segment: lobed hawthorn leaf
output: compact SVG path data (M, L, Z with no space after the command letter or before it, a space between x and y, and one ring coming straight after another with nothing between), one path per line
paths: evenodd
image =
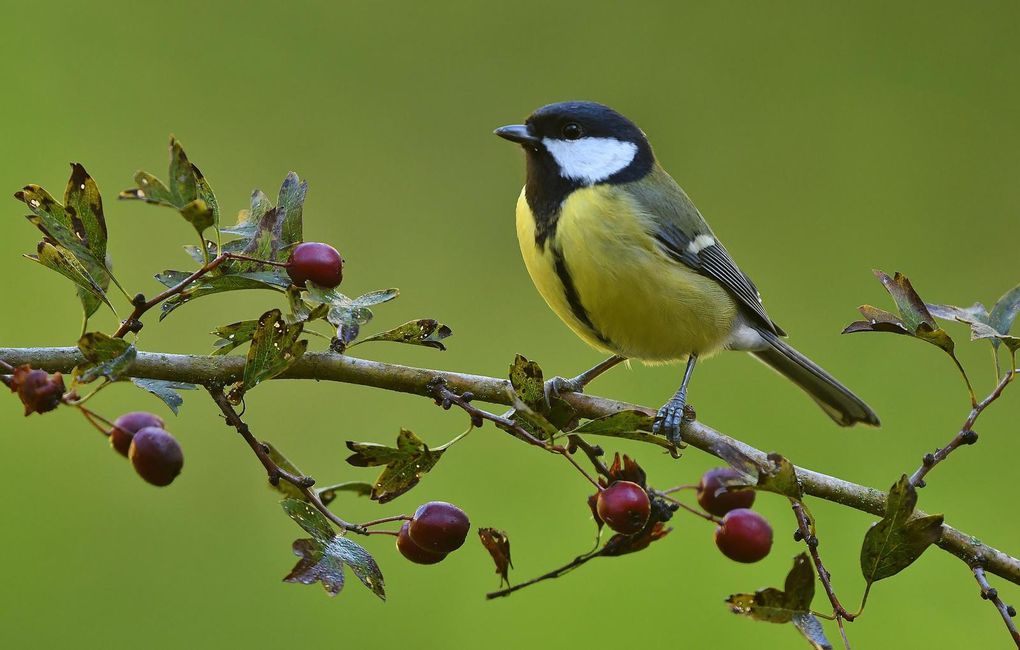
M190 383L152 379L131 378L131 381L137 386L161 399L171 410L176 416L183 401L183 399L177 391L184 390L195 390L197 385Z
M94 277L75 255L72 251L51 240L45 239L38 243L36 255L26 255L27 258L55 271L74 282L77 286L79 298L81 299L86 319L95 313L98 304L105 304L116 313L108 299L103 285L98 281Z
M996 350L1000 344L1005 344L1014 354L1020 347L1020 338L1008 335L1020 309L1020 285L1004 293L989 312L982 303L976 303L968 308L961 308L950 305L928 305L930 311L935 317L968 324L971 330L971 340L989 339Z
M113 308L104 295L111 281L116 281L109 269L107 253L107 231L100 192L95 182L80 163L72 163L63 206L39 185L30 184L14 194L15 198L25 203L34 214L27 218L46 236L40 247L53 246L56 250L37 251L36 256L28 256L69 278L77 285L76 291L83 308L85 323L104 303Z
M569 433L608 436L653 444L669 450L675 457L679 457L679 452L676 447L663 437L654 435L649 432L655 417L637 409L621 411L589 421L574 429Z
M120 338L114 338L100 332L91 332L83 335L78 342L78 347L88 362L75 367L76 381L80 383L89 383L101 377L105 377L110 381L116 381L131 365L138 354L135 346Z
M868 305L862 305L859 310L866 320L853 322L844 329L842 333L870 332L887 332L910 336L934 345L942 349L956 361L954 340L938 326L927 306L913 288L908 278L897 272L892 277L877 269L874 273L892 297L898 308L899 315Z
M344 587L344 566L350 568L362 583L381 599L385 600L384 578L378 565L370 553L357 543L345 537L334 534L332 526L323 515L306 502L289 498L281 501L281 505L290 517L313 537L309 539L297 539L292 546L293 551L300 559L283 581L305 584L320 582L331 596L337 595Z
M229 291L251 289L265 289L283 292L290 284L290 280L272 272L255 272L226 275L206 276L194 282L181 292L163 302L159 319L162 320L179 307L200 297ZM172 287L188 277L190 273L168 270L157 275L156 279L166 286Z
M522 402L530 408L537 411L541 411L546 407L545 385L543 372L539 364L517 353L509 369L509 378L514 391Z
M373 291L353 299L349 298L335 289L321 287L309 281L305 284L308 300L317 305L328 305L326 320L338 330L334 342L334 350L341 352L358 337L362 325L366 324L374 317L370 307L392 300L399 295L399 289L390 289Z
M479 539L481 543L493 559L496 567L496 572L500 577L500 586L509 585L508 570L513 567L510 550L510 542L506 532L490 527L478 528Z
M237 223L232 228L222 229L222 233L238 235L242 239L225 244L224 250L228 252L240 252L247 256L274 261L285 261L293 247L302 241L303 227L302 223L303 205L307 192L307 181L301 181L295 172L289 172L281 185L277 205L273 206L269 198L260 190L256 189L251 196L251 209L239 212ZM258 263L242 260L234 260L227 266L234 272L249 271L258 267Z
M446 449L441 448L431 449L410 430L402 429L397 437L396 448L375 443L348 441L346 446L355 453L345 459L349 464L360 467L386 466L372 486L371 499L383 503L389 502L413 488L437 463Z
M150 173L138 170L134 178L136 187L121 192L117 197L124 200L140 200L146 203L174 208L190 223L204 240L204 233L208 228L219 226L219 210L215 195L208 181L197 167L190 162L181 144L175 137L171 136L169 144L170 160L168 172L168 186Z
M887 498L885 515L867 531L862 545L860 561L863 576L869 584L895 575L910 565L932 544L938 541L942 534L943 515L939 514L913 518L917 500L916 490L905 474L891 488Z
M726 601L733 613L747 616L755 620L776 623L787 623L792 621L794 616L800 614L809 614L815 588L815 578L809 555L805 552L794 558L793 566L787 576L782 590L771 587L751 593L732 594Z
M816 650L832 650L833 646L826 636L821 623L815 615L810 613L798 613L793 615L791 622L812 646Z
M297 340L302 332L302 324L289 325L285 322L279 309L274 309L267 312L260 317L256 326L246 360L239 392L241 394L253 388L263 381L274 377L293 365L305 352L308 344L307 340Z
M299 322L307 322L320 319L325 318L329 309L328 305L320 304L313 306L307 303L301 296L301 290L297 287L292 285L288 287L286 293L291 312L288 318L288 322L294 323Z
M452 335L452 331L448 326L444 325L433 319L421 319L419 320L411 321L392 329L363 339L353 344L359 344L372 341L389 341L428 347L444 351L447 347L440 341Z
M220 338L213 344L214 348L213 355L215 356L228 354L229 352L250 341L253 337L258 325L258 320L247 320L226 325L219 327L212 331L213 334Z

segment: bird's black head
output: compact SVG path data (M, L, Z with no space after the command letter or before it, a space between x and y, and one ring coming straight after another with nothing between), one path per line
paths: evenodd
M575 189L602 183L625 183L641 179L653 168L654 158L650 144L644 134L633 122L607 106L591 102L572 101L547 105L532 113L523 125L511 125L496 129L495 134L508 140L521 144L527 153L527 196L530 206L537 217L557 212L564 199Z

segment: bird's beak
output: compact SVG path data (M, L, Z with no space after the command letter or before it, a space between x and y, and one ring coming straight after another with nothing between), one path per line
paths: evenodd
M495 129L494 134L504 139L524 145L535 145L539 143L540 139L533 135L527 126L523 125L509 125Z

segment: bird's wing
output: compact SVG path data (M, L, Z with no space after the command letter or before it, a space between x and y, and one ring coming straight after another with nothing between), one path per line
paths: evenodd
M680 187L660 168L652 172L658 177L649 182L639 182L632 184L632 194L645 212L653 218L655 229L653 235L664 251L673 259L718 282L767 330L782 336L786 333L771 320L764 308L759 292L750 278L739 269L725 248L716 238L700 213Z

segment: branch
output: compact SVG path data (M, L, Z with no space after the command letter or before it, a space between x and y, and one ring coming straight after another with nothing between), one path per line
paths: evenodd
M973 566L972 571L977 581L981 588L981 597L992 602L999 612L1014 642L1020 649L1020 634L1013 620L1016 615L1016 610L1011 606L1005 604L999 597L996 589L991 587L985 576L984 569L980 566Z
M475 400L496 404L511 405L510 382L504 379L376 362L328 353L308 353L278 378L343 382L434 398L432 382L441 377L446 386L458 393L471 392ZM244 357L182 355L139 352L135 361L126 372L126 376L213 385L231 383L241 378L245 361ZM806 494L878 516L885 514L885 492L799 467L796 471ZM987 571L1020 586L1020 560L987 545L970 535L945 524L938 546L972 566L981 565ZM78 348L0 348L0 358L12 365L28 364L52 372L67 372L84 360ZM720 450L735 449L762 464L766 464L766 453L723 434L698 421L683 424L682 437L688 445L720 457ZM656 410L605 398L568 392L561 397L569 403L580 417L595 418L626 410L640 410L652 416ZM919 511L913 516L922 518L926 514Z
M993 390L984 400L974 405L967 418L959 431L946 446L924 456L921 465L910 478L911 485L920 488L925 486L924 478L936 465L943 461L960 446L974 444L978 438L977 433L973 431L973 427L981 413L991 404L1000 397L1006 387L1013 379L1016 371L1011 368L1001 379Z

